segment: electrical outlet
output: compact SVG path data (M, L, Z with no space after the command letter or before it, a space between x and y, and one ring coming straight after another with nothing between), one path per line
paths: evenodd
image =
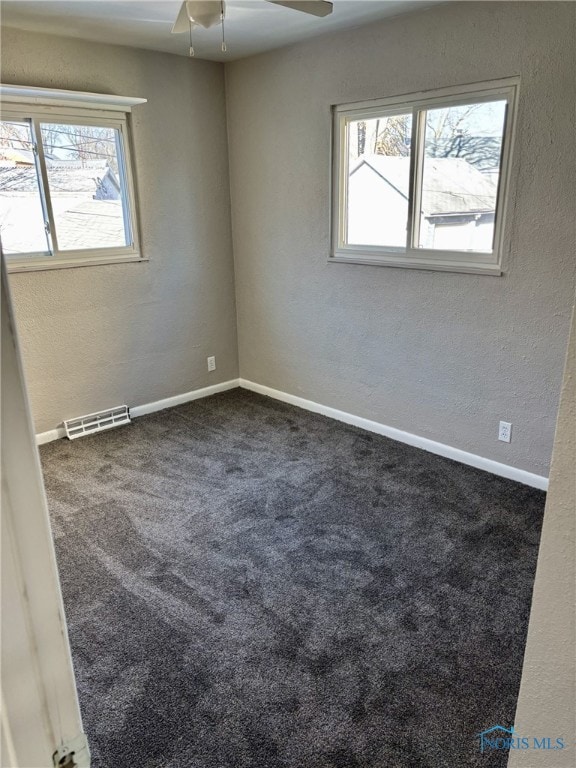
M511 441L512 424L504 421L500 421L499 425L498 440L508 443L512 442Z
M216 360L215 356L211 356L207 358L207 367L209 372L215 371L216 369Z

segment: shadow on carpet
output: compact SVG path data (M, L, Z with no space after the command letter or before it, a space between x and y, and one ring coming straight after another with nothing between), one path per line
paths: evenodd
M479 753L477 733L495 724L513 725L545 496L542 492L249 392L236 390L138 419L133 425L73 442L62 440L41 447L41 452L81 705L95 768L459 768L463 766L506 766L506 752Z

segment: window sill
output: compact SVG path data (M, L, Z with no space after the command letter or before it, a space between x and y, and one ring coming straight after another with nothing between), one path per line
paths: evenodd
M494 276L501 276L503 272L499 264L492 262L485 262L472 260L454 260L454 254L445 255L439 252L438 258L422 258L409 257L401 253L397 254L375 255L367 253L342 253L338 252L328 257L328 263L358 264L368 266L391 267L420 270L489 275Z
M132 254L97 256L90 256L80 257L76 256L64 259L31 257L27 259L6 259L7 272L12 273L17 273L69 268L76 268L135 262L146 262L149 260L137 253L130 253Z

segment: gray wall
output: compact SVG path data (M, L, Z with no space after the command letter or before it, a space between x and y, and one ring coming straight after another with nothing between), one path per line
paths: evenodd
M576 604L576 567L574 556L576 539L576 310L573 319L555 438L549 488L545 512L522 677L515 722L520 736L536 736L563 737L568 748L562 751L511 751L509 768L569 768L576 764L575 746L576 738L576 620L574 608Z
M229 191L223 65L181 57L34 34L6 28L2 30L2 82L145 97L148 103L133 110L133 135L142 246L150 262L85 267L12 275L10 279L37 432L55 428L62 420L124 402L132 406L175 395L238 376L233 266L231 249ZM207 374L206 355L217 355L217 371Z
M569 3L452 3L233 63L226 68L233 225L241 377L539 474L548 473L574 287L575 37L576 5ZM505 274L502 278L329 263L330 105L515 75L522 80L506 239ZM496 440L499 419L514 423L513 441L509 446Z

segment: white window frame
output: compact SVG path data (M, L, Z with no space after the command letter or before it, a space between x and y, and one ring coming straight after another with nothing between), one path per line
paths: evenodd
M332 202L331 251L328 261L334 262L496 275L502 275L506 213L519 86L519 78L511 78L375 100L333 106L333 129ZM426 125L425 113L421 110L493 101L505 99L507 103L496 206L493 250L489 252L426 249L417 247L420 217L414 213L420 210L420 194L424 160L424 136ZM354 121L408 113L412 113L412 131L407 236L406 247L378 246L347 244L346 239L347 212L349 124Z
M8 272L21 272L138 261L146 261L140 246L136 196L132 164L131 139L129 117L132 106L145 103L145 99L47 89L0 85L0 120L30 121L39 181L39 193L46 221L50 256L45 253L30 253L6 257ZM118 131L117 153L121 185L125 191L125 202L123 206L124 226L127 242L127 246L60 250L58 246L57 234L51 202L47 171L40 134L40 123L54 122L84 126L103 126L112 128Z

